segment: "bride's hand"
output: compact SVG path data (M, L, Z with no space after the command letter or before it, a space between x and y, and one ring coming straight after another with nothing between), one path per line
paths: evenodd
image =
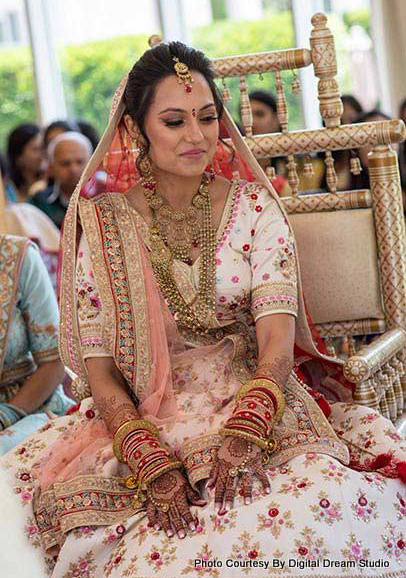
M148 490L148 496L146 506L149 524L158 530L162 528L166 533L168 537L172 537L175 531L179 538L185 538L187 526L191 531L196 531L196 523L190 511L190 506L203 506L207 503L200 498L199 494L192 489L187 481L179 470L174 470L165 473L152 482Z
M253 475L257 475L262 484L265 493L270 493L270 485L262 462L263 450L258 446L238 437L226 436L218 451L217 458L217 462L213 467L207 485L211 489L215 484L215 508L220 512L224 500L226 509L231 509L233 505L233 501L239 478L239 468L243 465L241 476L242 488L242 493L244 498L245 504L251 503L252 491ZM251 453L248 452L251 445Z

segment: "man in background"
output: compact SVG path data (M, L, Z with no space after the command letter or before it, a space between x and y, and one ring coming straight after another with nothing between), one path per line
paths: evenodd
M60 230L69 202L71 196L92 153L93 148L89 139L79 132L69 131L61 134L54 138L48 145L49 170L49 174L54 180L53 184L35 195L31 201L36 206L49 216Z

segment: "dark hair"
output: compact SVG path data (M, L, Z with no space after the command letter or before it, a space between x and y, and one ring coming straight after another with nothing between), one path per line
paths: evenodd
M406 98L402 100L399 107L399 113L401 116L402 110L406 108Z
M46 149L49 143L48 139L49 135L53 130L57 129L61 129L62 132L75 131L79 130L76 123L69 121L61 119L54 121L47 126L44 130L43 137L43 144Z
M390 117L381 111L377 109L373 109L373 110L365 112L364 112L356 118L356 123L365 122L369 121L375 117L379 117L382 120L391 120L391 117Z
M341 96L341 98L343 105L346 104L350 106L359 114L361 114L364 110L361 104L358 100L357 98L350 94L346 94Z
M83 120L77 120L76 123L81 133L89 139L92 145L94 152L99 142L100 138L98 133L96 129L89 123Z
M249 99L258 101L267 106L276 114L277 112L277 106L275 97L270 93L261 90L257 90L249 93Z
M9 174L16 187L18 188L24 184L24 178L22 173L17 165L17 161L27 144L41 132L37 124L26 123L18 126L9 134L7 145L7 154L9 166Z
M187 46L180 42L176 41L157 45L145 52L141 58L135 63L129 74L124 96L126 111L137 124L139 129L147 144L145 154L149 151L149 143L144 126L145 118L154 96L157 85L166 78L175 74L174 67L174 56L187 65L189 69L201 73L205 78L211 90L219 119L221 119L223 111L223 104L214 81L214 72L209 59L200 51ZM140 155L137 160L138 167L145 155Z

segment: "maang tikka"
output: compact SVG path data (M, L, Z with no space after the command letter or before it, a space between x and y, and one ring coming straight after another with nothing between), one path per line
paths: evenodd
M191 93L192 89L193 78L187 65L179 60L179 58L174 56L173 61L175 62L174 67L175 72L178 78L178 84L184 84L186 92Z

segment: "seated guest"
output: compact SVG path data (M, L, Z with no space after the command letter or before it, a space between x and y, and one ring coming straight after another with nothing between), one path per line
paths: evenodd
M88 138L92 142L93 151L95 150L99 142L100 138L99 134L93 125L83 120L77 120L76 123L80 132Z
M51 123L44 129L43 136L43 147L46 152L48 146L53 139L61 134L65 132L75 131L79 130L76 124L72 122L65 120L56 120Z
M8 202L15 202L17 199L14 186L13 185L9 178L7 164L4 157L0 152L0 173L5 193L5 197Z
M365 112L361 104L354 96L349 94L344 94L341 98L343 106L343 113L341 117L341 124L351 124L357 121L357 119L361 114Z
M63 416L74 403L64 393L61 384L64 377L64 368L59 359L58 346L58 308L54 292L43 262L35 245L25 238L4 235L0 235L0 271L2 282L0 345L0 454L4 454L49 421L49 416L56 415Z
M88 138L78 132L70 131L61 134L54 138L48 146L48 153L50 165L49 171L54 180L53 184L48 187L43 191L36 194L32 199L32 203L46 213L60 229L61 227L70 198L92 153L92 145Z
M10 186L13 186L16 199L19 202L26 202L29 198L30 188L43 176L44 170L44 161L42 151L42 144L39 126L35 124L21 124L10 133L7 144L7 151Z

